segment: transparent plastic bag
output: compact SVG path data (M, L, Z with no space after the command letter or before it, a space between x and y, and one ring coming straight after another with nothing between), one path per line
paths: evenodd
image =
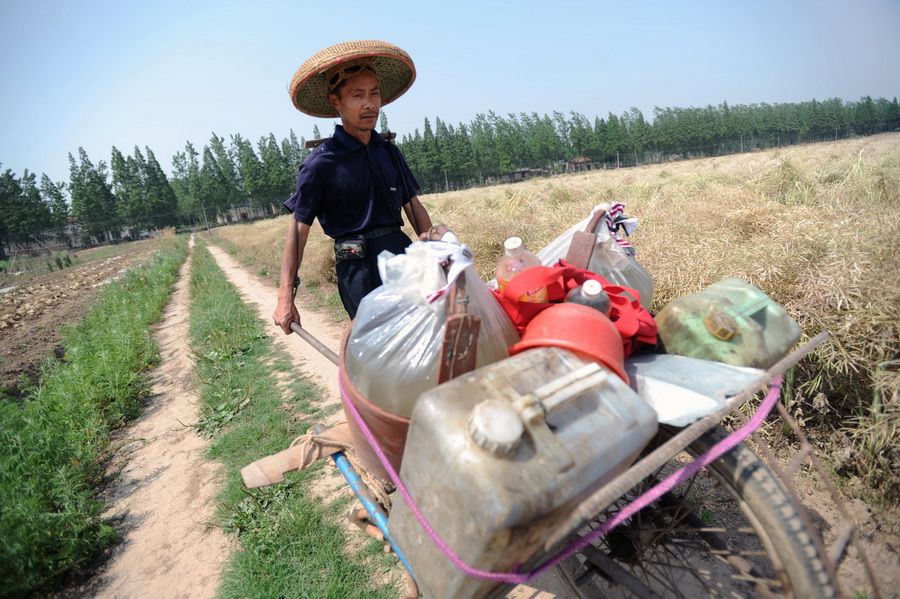
M465 245L443 242L417 242L408 247L405 254L395 255L384 251L378 258L383 284L362 299L351 329L345 355L347 373L359 392L372 403L393 414L409 419L416 400L422 393L436 386L440 353L447 317L447 291L458 276L464 276L470 312L480 317L481 323L477 346L477 368L509 357L508 348L519 340L517 333L500 305L475 271ZM451 266L446 275L443 264Z
M548 244L536 254L544 266L553 266L557 264L560 259L564 259L568 252L572 239L577 232L583 231L590 221L593 214L600 206L594 208L589 216L581 221L572 226Z
M653 299L654 285L652 278L644 268L618 244L606 225L601 220L596 237L596 244L588 268L592 272L596 273L613 283L636 289L640 295L640 304L649 311ZM599 205L592 210L591 215L568 229L542 249L537 255L543 265L550 266L565 258L574 235L579 231L583 231L590 221L595 210L608 209L609 205Z
M644 308L649 310L653 298L654 284L650 275L635 259L627 255L621 247L611 237L606 240L598 242L594 249L588 268L592 272L596 273L610 281L637 290L640 295L639 301Z

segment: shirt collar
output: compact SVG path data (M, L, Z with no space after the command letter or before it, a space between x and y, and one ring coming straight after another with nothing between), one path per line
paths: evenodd
M352 151L365 147L363 143L345 131L341 124L335 125L334 138L346 148ZM369 145L375 145L383 143L384 139L378 131L374 130L373 129Z

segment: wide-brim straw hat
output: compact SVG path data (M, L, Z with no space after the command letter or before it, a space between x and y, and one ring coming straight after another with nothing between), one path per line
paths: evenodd
M343 64L366 58L379 76L382 105L390 103L406 92L415 80L416 74L414 63L408 54L400 48L389 43L375 40L359 40L335 44L316 53L302 64L292 78L289 89L293 104L298 110L312 116L321 117L336 117L340 115L328 100L329 89L325 73Z

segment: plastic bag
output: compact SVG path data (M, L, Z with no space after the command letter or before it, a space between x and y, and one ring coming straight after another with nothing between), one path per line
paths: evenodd
M565 259L572 239L576 232L580 231L584 231L594 213L601 206L597 206L592 210L590 215L586 218L572 226L548 244L536 254L544 266L553 266L557 265L560 259Z
M395 415L409 418L416 401L422 393L436 386L440 353L447 316L447 291L459 275L465 277L470 312L481 319L477 348L477 367L508 358L508 348L520 339L510 320L474 269L468 248L455 243L439 242L414 242L401 256L383 252L377 257L383 284L364 297L353 322L345 353L347 373L359 392L374 404ZM449 272L445 275L444 264L449 265Z
M599 241L595 247L587 269L615 283L636 289L640 295L639 301L645 309L649 309L653 299L654 283L648 272L633 258L627 255L614 239L608 238L604 241Z
M641 305L647 309L652 305L654 285L651 275L629 254L634 251L629 244L621 245L611 227L618 227L620 222L629 221L626 230L629 235L636 226L636 219L626 219L621 216L624 205L618 203L612 207L608 205L598 205L587 218L572 226L536 254L544 266L553 266L566 257L572 238L576 232L584 230L596 210L603 209L609 214L613 208L617 208L615 220L607 217L598 228L596 244L588 268L592 272L596 273L613 283L635 289L639 292Z

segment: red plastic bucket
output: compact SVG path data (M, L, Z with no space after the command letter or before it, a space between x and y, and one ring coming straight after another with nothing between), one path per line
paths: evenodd
M571 350L605 365L627 383L629 380L624 368L624 353L622 337L610 319L594 308L572 303L561 303L552 305L535 316L526 327L520 342L511 348L511 355L519 353L527 349L551 346Z

